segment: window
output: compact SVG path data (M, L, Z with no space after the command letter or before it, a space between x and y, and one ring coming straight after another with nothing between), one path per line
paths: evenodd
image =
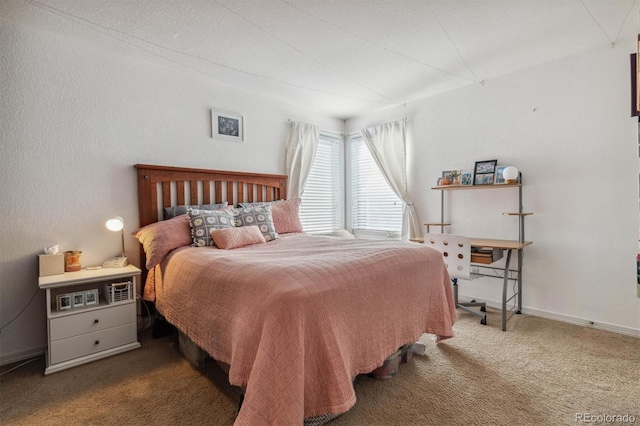
M343 171L344 167L341 138L330 134L321 133L319 139L316 155L301 199L300 218L304 231L313 234L326 234L338 229L344 228L344 186Z
M354 233L364 236L390 236L397 237L401 233L403 204L390 187L377 165L364 141L362 136L355 136L350 140L351 206L351 223Z

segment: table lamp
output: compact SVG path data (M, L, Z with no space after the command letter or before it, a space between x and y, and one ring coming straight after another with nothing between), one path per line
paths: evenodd
M517 183L519 175L519 172L517 168L512 166L508 166L510 167L506 167L503 171L503 176L507 184L513 184Z
M121 235L122 249L121 255L110 259L103 263L103 267L125 267L128 263L127 257L125 253L124 240L124 220L120 215L106 221L106 226L109 230L114 232L121 231Z

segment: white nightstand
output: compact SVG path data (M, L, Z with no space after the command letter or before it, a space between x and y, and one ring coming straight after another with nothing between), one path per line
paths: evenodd
M48 342L45 375L56 372L140 347L137 337L137 322L135 292L141 271L132 265L120 268L105 268L94 270L83 270L39 278L39 287L46 291ZM74 296L82 296L87 298L89 303L76 307L60 309L58 299L60 295L71 295L71 304ZM125 283L130 282L129 286L123 284L119 287L129 289L121 292L118 298L108 297L113 301L109 304L104 292L104 283ZM94 302L96 294L96 289L98 297Z

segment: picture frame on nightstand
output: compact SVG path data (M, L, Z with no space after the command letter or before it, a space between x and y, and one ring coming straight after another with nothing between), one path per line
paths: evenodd
M59 294L61 295L57 295L56 299L57 305L56 304L57 311L59 311L68 310L72 308L72 295L70 294Z
M90 305L94 305L99 303L99 293L98 289L93 289L85 291L85 305L89 306Z
M85 306L85 296L84 292L75 292L77 293L73 293L73 308L84 306Z

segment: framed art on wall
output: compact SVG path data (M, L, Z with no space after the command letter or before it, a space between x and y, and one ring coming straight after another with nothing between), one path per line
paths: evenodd
M213 110L211 111L212 123L212 138L217 139L228 140L240 142L244 141L243 121L243 117L240 115L232 113Z

